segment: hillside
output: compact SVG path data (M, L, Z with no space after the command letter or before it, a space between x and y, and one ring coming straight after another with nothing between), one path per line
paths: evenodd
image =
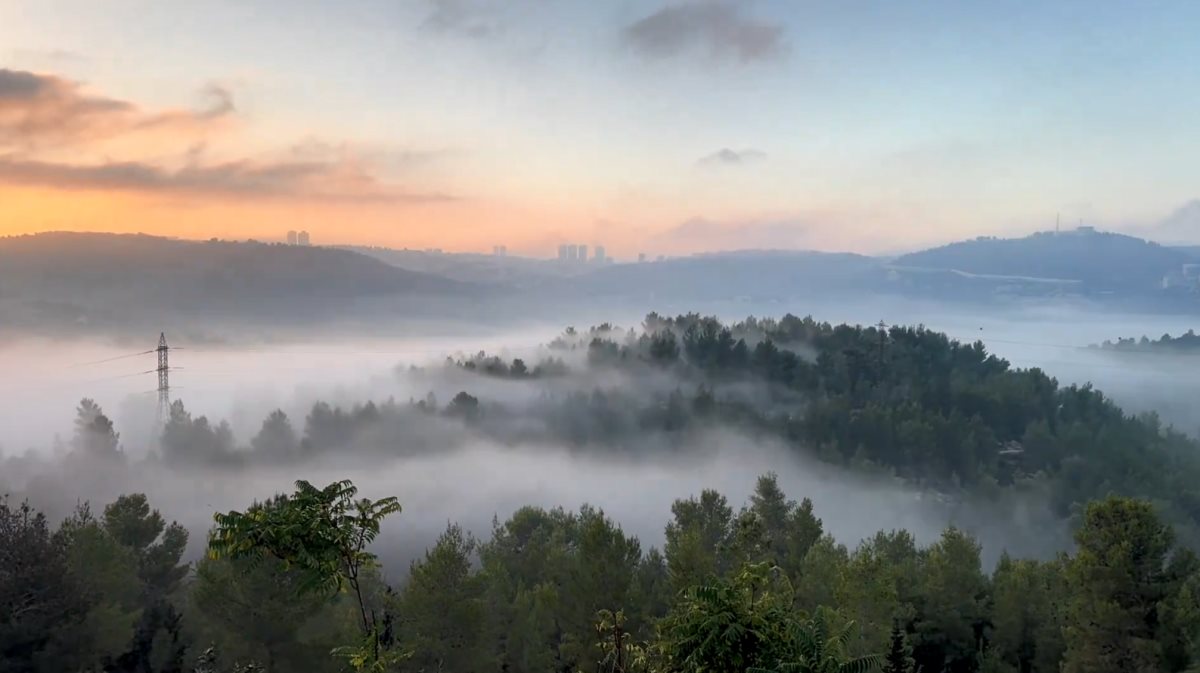
M362 246L339 246L340 248L365 255L399 268L435 275L464 282L486 284L500 283L519 288L536 288L541 284L555 279L587 273L593 266L581 264L562 264L556 260L472 253L450 253L431 251Z
M227 319L299 324L323 316L347 314L360 302L465 296L478 292L475 286L432 275L397 268L375 259L345 250L249 242L185 241L149 236L57 232L0 239L0 301L15 322L37 326L75 324L118 324L122 321L160 320L163 315L185 315L194 320L219 321Z
M1196 260L1200 260L1200 246L1173 246L1172 249L1183 253Z
M805 295L859 291L874 287L883 276L877 259L854 254L799 251L735 251L633 264L621 264L600 269L575 280L571 286L594 296L621 295L689 300L736 299L776 300Z
M975 274L1079 282L1087 290L1104 292L1135 293L1150 291L1160 288L1165 275L1179 270L1183 264L1193 261L1187 253L1134 237L1081 228L1070 232L1045 232L1018 239L977 238L902 256L894 262L897 267L950 270Z

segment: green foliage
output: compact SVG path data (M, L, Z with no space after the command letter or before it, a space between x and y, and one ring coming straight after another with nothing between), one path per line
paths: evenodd
M895 634L888 626L902 618L911 618L912 604L902 602L903 581L902 574L905 568L886 557L872 541L868 539L852 552L842 567L834 589L834 604L838 606L840 612L860 625L855 638L849 645L849 651L857 654L885 651Z
M749 554L746 560L768 561L785 569L794 581L799 578L799 564L809 550L823 535L822 521L814 515L812 501L806 498L800 504L787 499L780 487L776 473L769 473L758 478L755 490L750 499L751 505L748 511L758 522L759 539L755 542L759 552Z
M450 525L422 560L412 563L408 581L400 596L400 617L399 637L404 649L412 652L411 666L419 670L469 671L484 668L488 652L480 646L479 634L486 628L487 608L484 598L485 587L481 577L473 573L472 562L476 542L455 525Z
M891 629L890 644L882 669L882 673L913 673L914 662L912 658L905 631L897 622Z
M151 509L146 496L142 494L122 495L104 509L104 528L115 541L133 552L138 562L138 573L148 595L154 598L161 598L173 593L187 573L189 568L180 562L188 541L188 532L177 523L166 524L159 511Z
M1014 560L1005 555L1001 560L993 576L991 623L993 628L991 636L991 654L997 659L1019 671L1046 672L1057 671L1065 647L1062 636L1066 589L1064 585L1063 568L1061 561L1043 562L1024 559Z
M188 537L181 527L167 524L142 495L123 496L105 508L104 518L96 519L84 503L51 534L44 518L26 506L15 509L0 503L0 653L0 671L142 671L148 673L172 673L180 670L184 648L180 617L170 602L188 568L179 562Z
M230 668L221 667L218 648L211 646L201 652L197 657L192 672L197 673L264 673L264 668L253 662L236 663Z
M838 544L831 536L825 535L812 545L799 564L798 579L795 584L796 605L802 609L810 612L823 605L835 605L837 588L849 561L849 553L845 546Z
M143 600L145 593L139 573L139 561L135 550L122 544L94 517L87 505L82 505L60 527L54 536L66 551L68 569L78 588L82 601L88 606L85 615L76 628L57 629L41 658L41 667L56 667L66 670L92 670L114 661L127 651L136 634L144 608Z
M383 518L402 509L394 496L375 501L365 498L356 499L357 489L350 481L335 482L320 490L306 481L297 481L295 492L251 507L244 512L233 511L214 515L217 525L209 538L209 558L216 561L225 558L258 561L273 558L281 562L284 570L297 572L300 592L332 596L344 590L352 591L358 604L363 635L370 644L368 660L361 645L338 651L361 670L373 670L380 665L390 665L400 653L386 651L381 625L374 612L369 610L363 588L366 576L376 564L376 558L366 547L378 537Z
M145 494L122 495L104 509L103 527L112 540L129 551L136 560L137 575L141 583L142 608L135 626L133 636L125 651L116 658L116 665L123 668L172 673L182 666L187 644L182 633L182 618L173 598L190 568L181 560L189 539L187 531L176 523L167 524L159 512L151 508Z
M401 664L411 657L411 653L400 650L389 650L380 648L381 636L378 626L373 625L369 631L363 635L361 640L358 644L351 646L341 646L333 649L331 653L334 657L344 660L355 673L387 673L398 670Z
M626 614L622 611L601 610L597 613L595 626L600 659L595 669L600 673L650 673L653 669L649 647L644 643L634 642L626 626Z
M926 670L971 671L977 664L978 653L982 650L987 619L988 579L980 569L980 546L973 538L958 529L950 528L943 533L941 540L926 551L920 572L921 599L915 624L914 651L918 664Z
M742 671L749 668L772 666L789 655L786 645L792 623L792 589L785 575L765 564L748 564L728 580L720 579L685 590L680 600L660 625L663 655L668 670L681 672Z
M481 544L452 524L412 567L397 593L383 583L367 545L379 535L382 519L400 507L392 500L362 500L348 481L320 489L299 481L296 491L217 518L207 558L198 563L192 581L181 581L183 538L139 494L119 497L97 520L84 505L54 532L31 507L0 506L0 673L184 672L189 661L206 673L453 671L671 673L732 671L850 673L882 670L888 673L1196 672L1200 664L1200 558L1175 546L1173 533L1147 502L1117 496L1091 504L1081 516L1074 555L1048 560L1002 558L991 577L981 571L979 543L954 527L923 549L904 531L880 532L850 550L825 534L809 503L788 500L773 475L765 475L739 514L714 490L674 503L665 552L647 551L598 509L521 509L494 524L491 539Z
M883 660L880 655L872 654L855 657L848 656L847 651L855 626L855 622L845 620L835 611L826 607L820 607L809 618L798 620L793 624L787 646L789 659L773 668L749 668L750 673L864 673L880 670Z
M315 617L330 618L323 610L329 603L329 598L301 590L302 578L298 571L285 568L283 560L268 558L255 562L246 557L234 558L204 559L198 563L189 596L196 615L220 646L222 652L261 662L266 673L299 668L311 648L300 638L300 631L306 622Z
M0 502L0 673L18 673L35 670L34 664L50 643L59 629L74 628L86 614L87 606L78 588L77 579L71 572L65 546L53 536L44 516L25 503L14 506L4 497Z
M397 499L389 497L375 502L365 498L355 500L357 490L350 481L335 482L320 490L306 481L297 481L296 492L253 506L244 512L231 511L213 516L217 524L209 540L209 555L212 559L272 556L282 561L287 569L295 568L301 574L305 591L335 593L356 582L362 569L373 564L376 557L365 549L379 535L381 522L388 515L401 510Z
M705 583L708 579L725 573L731 566L730 552L733 540L733 511L724 496L712 490L704 490L699 499L677 500L672 506L673 521L667 524L665 550L668 561L668 568L676 590Z
M1158 639L1158 613L1161 602L1166 598L1167 560L1174 541L1172 531L1160 521L1149 503L1117 496L1087 506L1083 523L1076 534L1077 552L1067 565L1066 576L1070 596L1066 613L1064 673L1120 671L1139 673L1159 670L1162 648Z
M505 524L495 524L491 541L479 548L483 571L488 587L491 627L501 644L499 651L500 665L523 670L546 670L538 667L579 668L589 672L596 664L594 620L598 610L615 611L638 602L652 600L655 587L653 573L648 573L645 595L640 590L638 579L643 555L636 539L628 537L601 511L584 505L577 514L557 509L549 511L527 507L517 511ZM648 625L641 619L632 626L644 630Z

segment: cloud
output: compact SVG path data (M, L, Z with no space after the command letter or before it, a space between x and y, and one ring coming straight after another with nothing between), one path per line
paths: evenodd
M740 166L761 161L766 158L766 153L753 149L734 150L729 148L723 148L713 153L700 158L696 163L701 166Z
M782 25L745 16L742 4L724 0L705 0L703 1L669 5L625 27L623 37L626 44L641 56L651 59L662 59L696 51L706 52L709 56L719 59L731 58L740 63L768 60L778 57L783 53L784 33Z
M42 77L29 72L0 69L0 101L23 100L30 100L53 88L55 84L53 79Z
M1200 244L1200 199L1192 199L1181 205L1164 218L1148 226L1130 227L1132 234L1145 236L1165 244Z
M1159 226L1166 229L1176 229L1200 235L1200 199L1193 199L1178 208L1162 221Z
M76 145L152 129L205 126L230 115L235 109L231 92L212 84L203 91L209 105L199 110L169 110L153 113L142 110L130 102L86 93L79 84L53 75L6 69L0 69L0 149L32 150L49 145Z
M88 93L78 84L53 75L0 69L0 184L33 185L66 190L110 190L248 198L290 198L325 201L410 204L452 201L452 196L437 192L413 193L378 179L372 169L419 165L429 159L417 150L399 153L382 150L367 151L310 140L265 160L237 157L208 161L210 130L224 128L224 122L238 112L233 94L220 84L210 84L201 91L202 104L195 109L145 110L131 102ZM134 147L153 146L153 161L116 143L116 156L109 156L114 144L100 142L129 136L145 141L143 134L158 134ZM177 160L163 159L164 149L175 145Z
M805 222L789 219L775 219L721 222L699 217L694 217L657 234L654 238L655 244L664 248L682 252L696 252L709 250L762 249L792 249L803 248L811 244L810 235L813 229Z
M459 35L474 38L486 38L497 29L482 2L478 0L429 0L432 9L421 24L422 29L435 33Z
M202 165L193 164L199 152L189 151L189 165L174 169L136 161L112 162L93 164L68 164L0 157L0 182L51 187L70 190L119 190L155 193L180 193L247 198L296 197L325 201L403 203L411 204L453 201L454 197L439 193L407 193L381 183L360 167L348 162L261 162L239 161Z
M331 161L354 160L368 163L390 174L404 173L425 168L443 160L458 155L457 151L449 149L420 149L387 147L376 144L372 145L351 144L344 142L331 142L315 137L308 137L292 146L288 151L290 157L297 160L312 161Z
M206 97L210 99L210 105L199 114L205 118L215 118L234 113L236 110L232 93L226 87L213 83L211 83L204 88L203 92Z

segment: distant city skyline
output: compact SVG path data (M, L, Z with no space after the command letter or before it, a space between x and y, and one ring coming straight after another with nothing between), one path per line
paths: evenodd
M1037 5L1004 0L881 4L860 0L812 7L783 0L628 0L618 3L546 3L542 0L365 0L351 4L267 0L256 4L66 0L0 6L0 235L53 230L140 232L197 239L220 237L278 240L281 230L309 231L314 240L485 253L501 239L508 253L552 257L561 241L605 242L606 254L622 258L750 247L888 253L982 235L1016 236L1053 228L1053 217L1169 242L1200 242L1200 77L1191 65L1200 61L1199 4L1174 0L1150 4L1065 2ZM209 39L177 40L180 25ZM135 25L139 39L121 39Z

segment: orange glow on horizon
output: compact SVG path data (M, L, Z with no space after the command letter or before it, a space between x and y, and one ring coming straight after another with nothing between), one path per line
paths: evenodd
M185 195L156 195L106 190L67 190L33 187L0 187L0 237L52 231L83 231L145 234L200 240L211 238L271 241L283 240L288 230L308 230L317 244L355 244L418 249L436 247L451 251L483 252L500 243L517 253L550 256L559 241L578 240L594 243L590 237L564 226L574 219L567 213L468 201L430 204L388 204L325 202L297 197L270 199L243 199ZM610 240L601 241L612 249L634 243L614 230Z

